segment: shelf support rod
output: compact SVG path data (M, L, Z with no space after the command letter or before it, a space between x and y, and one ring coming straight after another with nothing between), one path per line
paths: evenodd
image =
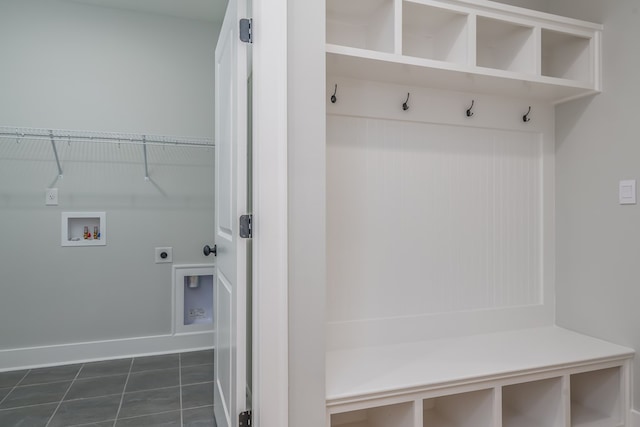
M149 181L148 165L147 154L146 135L144 135L142 140L143 142L143 149L144 161L145 177L145 181Z
M59 177L63 177L63 173L60 162L53 134L53 131L49 130L49 135L51 142L56 162L58 170L58 173Z

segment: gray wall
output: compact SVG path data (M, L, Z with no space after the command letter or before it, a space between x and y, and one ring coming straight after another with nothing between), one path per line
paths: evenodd
M290 1L288 5L288 59L288 112L289 127L288 131L289 241L289 426L325 427L325 325L326 269L325 250L326 244L325 221L325 54L325 1Z
M55 181L57 173L50 145L41 142L0 140L0 349L6 349L166 334L171 333L171 264L154 264L154 246L173 246L175 263L211 262L201 255L201 247L213 236L213 150L152 147L149 152L151 182L145 182L141 148L115 145L60 144L64 178ZM87 6L72 2L51 0L3 0L0 5L0 125L213 137L213 55L218 30L210 23ZM61 211L107 211L107 247L69 248L60 247ZM45 187L59 187L60 206L44 207Z
M209 23L99 7L63 0L3 0L0 4L0 53L2 60L0 71L0 125L62 128L102 131L139 132L213 137L213 53L219 28Z
M639 205L618 205L618 181L624 179L640 179L640 147L637 129L640 93L638 74L640 67L640 51L637 45L640 38L640 3L636 0L603 1L599 0L565 0L552 3L551 11L562 15L604 23L603 67L604 89L602 94L556 107L557 256L557 323L564 327L638 349L640 345L638 300L640 293L637 265L640 248ZM640 391L640 365L636 359L634 385ZM640 408L640 393L636 393L633 407Z

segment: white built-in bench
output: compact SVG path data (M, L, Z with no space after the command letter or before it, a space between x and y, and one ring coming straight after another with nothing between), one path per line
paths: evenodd
M630 403L630 364L634 350L556 327L547 327L376 347L332 351L327 353L327 426L332 427L612 427L628 426Z

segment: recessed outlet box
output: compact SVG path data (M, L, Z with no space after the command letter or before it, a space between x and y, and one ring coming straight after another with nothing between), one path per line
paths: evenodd
M62 212L61 219L62 219L61 230L61 246L102 246L106 245L107 234L106 221L106 212Z
M49 188L46 190L45 197L45 204L48 206L57 206L58 204L58 189L56 188Z
M156 247L155 250L155 263L171 263L172 261L172 247Z
M214 314L213 310L215 306L214 299L215 267L209 263L199 265L173 265L174 308L173 313L175 317L173 332L177 334L210 331L214 329Z

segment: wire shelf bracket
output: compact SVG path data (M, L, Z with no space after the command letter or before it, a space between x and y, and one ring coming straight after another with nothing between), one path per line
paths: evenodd
M146 136L143 136L143 149L144 163L145 181L149 181L148 163L147 154Z
M53 150L58 170L58 175L61 179L63 176L63 170L62 170L57 149L54 138L53 131L49 131L49 135Z

